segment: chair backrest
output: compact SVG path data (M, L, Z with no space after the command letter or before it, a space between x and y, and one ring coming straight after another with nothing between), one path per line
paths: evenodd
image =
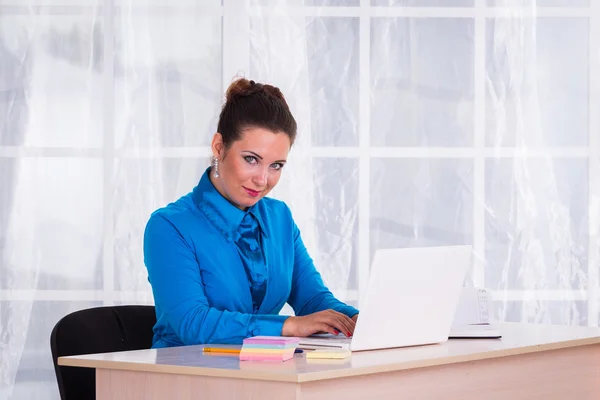
M110 306L87 309L74 312L64 317L56 323L52 331L50 341L56 376L60 394L62 400L85 399L95 399L95 369L58 366L57 361L58 357L65 356L145 349L152 347L153 327L156 323L155 306L133 305L123 306Z

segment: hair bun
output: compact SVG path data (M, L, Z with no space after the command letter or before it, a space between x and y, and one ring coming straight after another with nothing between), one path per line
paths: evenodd
M238 77L232 81L225 93L226 100L222 107L216 131L221 135L226 150L234 142L241 139L244 130L250 127L265 129L274 133L284 132L290 138L290 146L294 142L297 132L297 124L280 89L270 84L259 83L242 77Z
M226 92L226 102L234 102L238 99L252 95L261 92L265 94L276 98L282 101L287 105L284 96L279 88L268 84L257 83L253 80L249 80L244 78L239 78L231 83Z
M284 102L287 106L284 96L279 88L268 84L263 86L263 90L269 95L275 97L280 100Z
M226 102L234 102L237 98L244 97L251 95L255 93L259 90L261 85L256 83L252 80L248 80L244 78L239 78L231 83L226 92Z

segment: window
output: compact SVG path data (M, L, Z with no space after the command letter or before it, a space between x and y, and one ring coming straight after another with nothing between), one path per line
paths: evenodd
M274 194L290 203L315 262L336 295L356 305L365 289L372 255L378 247L472 243L476 254L469 283L492 289L497 318L598 326L600 311L600 240L600 117L594 112L600 105L600 5L586 0L254 0L246 2L235 0L108 0L100 1L8 0L0 5L0 181L0 314L11 348L24 348L22 353L10 355L8 377L15 376L14 395L41 399L56 387L46 344L56 318L72 310L101 304L152 302L143 261L141 242L148 213L192 189L207 164L210 139L216 124L223 92L235 75L242 74L281 85L303 130L283 179Z

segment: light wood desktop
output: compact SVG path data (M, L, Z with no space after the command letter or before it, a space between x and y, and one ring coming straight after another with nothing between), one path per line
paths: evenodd
M511 399L600 399L600 328L592 328L508 323L498 325L503 335L503 339L454 339L442 344L396 349L359 352L344 360L308 360L300 353L287 362L259 362L239 361L235 355L203 354L200 346L64 357L59 358L59 365L96 368L97 399L141 400L164 399L344 399Z

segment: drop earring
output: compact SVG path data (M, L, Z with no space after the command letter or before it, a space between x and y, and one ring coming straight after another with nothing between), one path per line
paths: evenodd
M218 163L218 159L216 158L214 158L213 161L213 165L214 177L217 178L219 177Z

